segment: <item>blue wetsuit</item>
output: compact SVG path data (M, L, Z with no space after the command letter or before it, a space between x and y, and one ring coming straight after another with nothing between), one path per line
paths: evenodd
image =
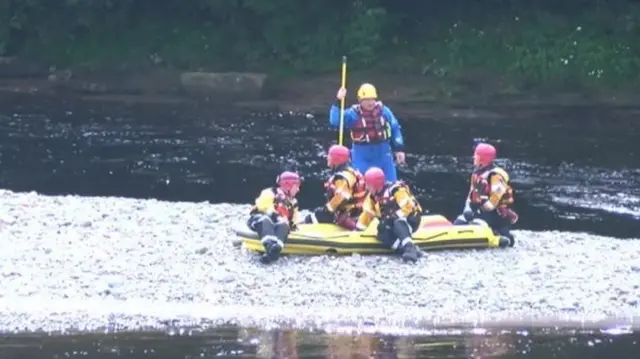
M397 181L397 174L394 160L393 151L404 151L404 142L401 125L393 113L387 106L381 105L380 115L386 122L388 130L388 138L380 141L370 142L366 140L353 140L351 152L352 165L363 174L371 167L379 167L385 172L386 181ZM356 123L362 119L361 115L355 106L345 109L344 116L344 132L353 131ZM331 106L329 113L329 123L332 128L339 129L340 123L340 110L339 106L335 104Z

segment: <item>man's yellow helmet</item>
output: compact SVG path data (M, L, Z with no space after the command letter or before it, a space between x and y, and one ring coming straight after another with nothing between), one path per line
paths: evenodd
M357 96L359 100L370 99L377 99L378 97L376 87L369 83L365 83L360 86L360 87L357 92Z

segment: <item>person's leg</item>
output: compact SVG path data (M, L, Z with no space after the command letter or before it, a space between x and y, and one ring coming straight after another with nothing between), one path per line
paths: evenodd
M467 200L463 209L462 214L461 214L454 220L453 224L456 225L463 225L467 224L471 221L472 221L474 217L474 213L470 206L470 204L468 200Z
M394 237L397 238L394 245L405 261L417 262L419 256L419 252L412 239L412 233L416 231L420 221L419 217L408 217L410 218L395 219L393 222L393 229Z
M397 171L394 160L393 154L391 148L387 144L383 144L387 146L382 147L380 151L380 155L378 158L377 165L382 169L385 174L386 180L392 182L397 181L398 177L397 176Z
M393 232L393 220L387 220L385 221L380 221L377 227L377 240L383 244L385 248L395 250L393 246L396 240L395 236Z
M324 206L316 209L311 213L306 216L303 222L307 224L324 223L326 224L335 222L335 217L333 213L330 213Z
M283 247L289 231L288 224L280 222L274 223L273 217L263 214L256 214L251 216L247 224L253 230L258 233L259 236L264 248L264 253L261 257L261 261L264 263L269 263L278 259Z
M290 231L288 222L277 221L274 226L274 235L279 240L275 243L265 243L265 255L260 259L264 263L270 263L277 260L280 256L280 254L288 237Z
M411 237L411 226L404 220L398 220L388 219L379 223L377 230L377 239L387 248L392 250L401 256L403 260L407 261L416 262L419 256L417 249L413 243Z
M515 239L513 235L510 231L510 226L508 222L503 218L495 211L489 212L483 212L478 215L470 224L485 224L489 226L495 234L500 236L500 247L512 247L515 243Z
M369 146L363 145L359 145L353 144L351 151L351 163L353 167L363 174L369 169L368 153L370 150Z

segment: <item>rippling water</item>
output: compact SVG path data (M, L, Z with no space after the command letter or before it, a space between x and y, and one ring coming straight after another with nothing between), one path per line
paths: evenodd
M43 101L18 103L0 107L0 181L2 188L51 194L70 193L85 195L120 196L174 200L249 203L260 188L270 185L278 172L285 168L300 170L306 178L301 199L303 207L315 207L322 199L321 187L325 150L336 136L327 130L324 115L251 114L222 116L208 109L153 106L126 107ZM401 176L415 185L426 208L452 217L459 211L466 192L473 140L486 139L499 143L502 163L514 176L522 228L537 231L557 230L591 232L608 236L638 238L640 207L639 125L632 116L634 111L617 109L551 110L534 118L520 115L506 120L436 118L429 120L403 119L409 154L408 165L401 170ZM630 334L525 332L485 333L415 337L338 337L331 335L288 332L262 333L244 329L232 329L168 339L154 334L34 338L28 337L4 338L0 347L4 357L60 358L64 357L181 358L224 356L265 357L359 357L400 358L440 358L494 357L515 358L599 358L606 354L616 358L636 358L638 337Z
M89 107L81 103L46 103L37 105L29 104L1 108L0 127L3 171L0 180L3 187L18 190L34 190L44 193L68 193L219 202L248 203L260 188L270 185L279 171L285 168L299 169L306 178L300 199L304 208L316 207L322 199L324 152L336 135L327 130L325 116L257 114L222 117L204 110L174 107ZM403 119L409 155L408 165L401 170L402 177L413 183L427 208L451 217L459 211L466 192L473 140L486 139L499 143L502 163L512 174L518 197L517 210L522 213L520 227L524 229L585 231L617 237L638 237L640 210L640 151L637 142L640 126L628 110L594 110L565 113L559 110L534 118L517 118L498 121L481 119L459 120L448 118L427 121Z

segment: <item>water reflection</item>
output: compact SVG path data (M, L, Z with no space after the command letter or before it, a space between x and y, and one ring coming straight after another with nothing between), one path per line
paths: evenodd
M356 358L449 358L498 358L547 359L552 358L585 359L595 358L637 359L640 347L640 334L627 333L615 335L598 332L560 332L556 330L478 332L474 333L422 336L386 336L335 334L328 335L316 332L301 332L289 330L265 331L229 327L202 333L185 332L180 335L170 335L159 333L130 333L99 335L51 336L32 336L24 335L0 338L0 358L56 358L113 358L132 359L155 358L163 359L220 358L286 358L290 359L309 358L351 359Z

